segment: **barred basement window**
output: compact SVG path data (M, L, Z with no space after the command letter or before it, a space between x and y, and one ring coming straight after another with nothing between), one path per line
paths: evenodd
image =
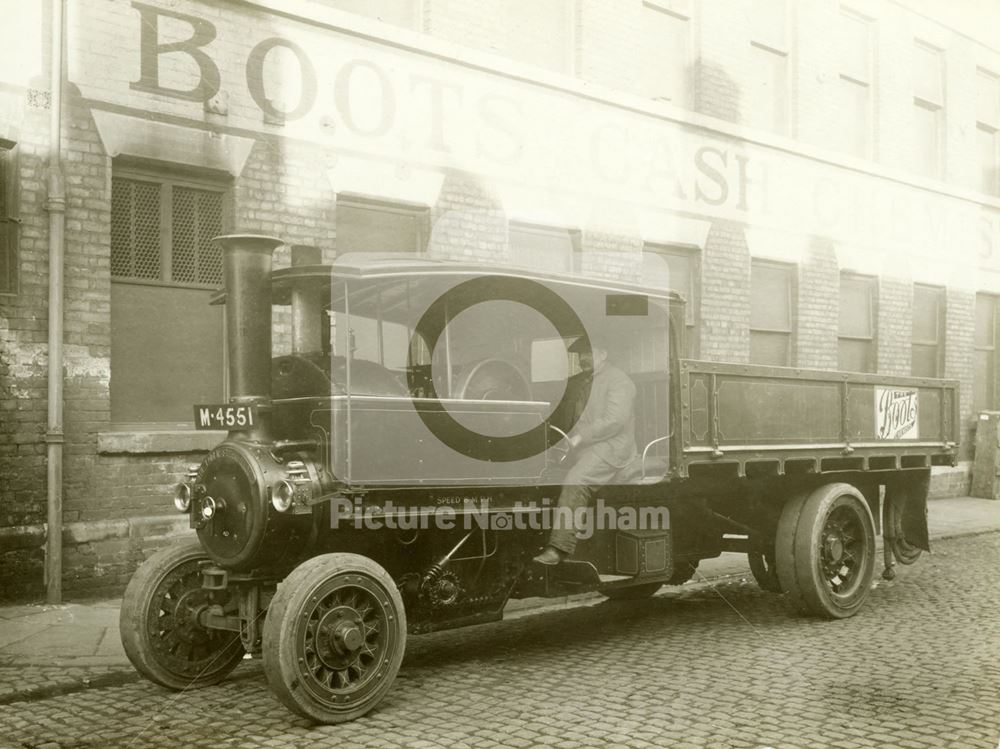
M15 144L0 140L0 294L16 294L18 290L18 233L19 229L17 192L18 185L16 160L17 150Z
M213 290L222 285L221 249L210 240L223 233L225 185L116 169L112 179L111 254L111 417L115 424L157 425L171 428L190 425L192 403L224 401L225 385L223 365L224 340L222 307L208 305Z
M169 182L116 176L112 179L112 240L111 273L115 280L149 281L176 284L218 287L222 282L221 249L210 240L221 232L223 192Z

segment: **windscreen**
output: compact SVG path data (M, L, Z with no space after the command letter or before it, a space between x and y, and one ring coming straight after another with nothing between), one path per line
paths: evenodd
M665 300L632 292L507 275L481 275L332 281L318 309L321 333L305 355L329 374L336 403L331 410L350 411L351 465L342 469L371 482L385 479L385 440L399 441L390 475L418 477L431 466L439 479L535 477L562 457L557 451L582 414L602 405L586 402L598 350L601 366L634 382L635 435L638 452L668 432L669 318Z

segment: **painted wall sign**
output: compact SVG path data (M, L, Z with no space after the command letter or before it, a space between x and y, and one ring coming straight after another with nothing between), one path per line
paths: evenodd
M102 15L76 10L69 51L71 79L90 100L125 107L143 116L205 120L205 106L219 96L227 100L225 126L322 143L344 155L333 168L350 171L350 156L412 166L457 168L482 176L503 195L512 187L528 190L579 226L610 202L642 211L687 211L800 234L820 235L880 251L885 267L874 270L892 275L913 259L949 255L949 272L959 274L978 265L1000 267L1000 219L975 202L848 168L828 161L741 139L639 110L643 102L606 99L599 89L589 96L355 34L232 4L221 14L191 0L135 0L103 6ZM127 32L113 57L96 40L111 13Z
M874 387L875 425L876 439L883 440L914 439L919 437L918 414L919 406L917 389Z

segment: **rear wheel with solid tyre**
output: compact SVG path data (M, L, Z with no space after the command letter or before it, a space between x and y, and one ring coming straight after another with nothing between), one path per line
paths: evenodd
M388 692L402 662L406 640L406 618L400 593L390 575L376 562L356 554L338 553L318 556L301 564L280 584L270 604L263 630L263 663L269 685L280 701L295 713L321 723L337 723L356 719L376 706Z
M752 574L761 589L769 592L782 593L780 581L777 574L776 560L774 550L763 551L755 549L747 552L748 563Z
M829 618L846 618L858 612L869 594L875 565L875 540L874 525L868 504L857 488L845 483L836 483L819 487L810 493L797 496L787 503L779 521L776 542L776 562L778 578L784 592L796 607L814 615Z
M670 578L666 582L667 585L678 586L687 582L693 578L697 570L698 565L698 561L690 562L685 561L677 563Z

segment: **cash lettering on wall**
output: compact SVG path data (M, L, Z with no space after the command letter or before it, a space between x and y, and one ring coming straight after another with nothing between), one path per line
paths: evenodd
M235 17L216 22L180 10L134 0L130 4L138 16L137 77L128 82L129 92L150 95L162 101L207 102L223 90L230 94L231 125L256 128L283 124L285 135L334 144L355 152L471 169L483 174L538 184L576 184L592 194L637 195L659 206L671 201L743 212L766 201L759 193L768 176L735 141L705 139L691 131L663 134L657 121L638 123L634 114L566 96L554 100L548 91L511 79L401 51L342 34L337 39L304 25L280 24L281 37L263 25L233 41Z
M914 439L919 437L918 418L918 393L916 389L887 388L875 387L875 438L881 440Z
M190 0L131 0L115 11L129 14L132 36L124 40L113 64L90 36L100 34L101 16L80 15L81 31L67 40L72 81L93 105L143 119L196 119L198 129L249 131L323 144L346 156L336 167L339 181L364 158L432 169L460 169L490 183L513 206L538 203L572 225L585 224L608 206L627 206L637 217L619 210L608 220L641 224L654 236L661 225L645 218L676 210L749 223L757 227L832 238L842 248L873 249L888 258L935 263L945 250L954 260L945 270L954 275L979 266L1000 272L1000 212L954 192L916 185L876 167L870 170L774 142L772 137L728 125L717 131L659 104L566 79L565 91L558 83L533 81L498 64L471 62L438 50L433 38L415 38L412 44L388 43L345 27L259 11L253 3L238 4L224 14L206 12L208 5ZM206 119L204 104L225 94L225 116ZM870 272L883 272L877 260Z

